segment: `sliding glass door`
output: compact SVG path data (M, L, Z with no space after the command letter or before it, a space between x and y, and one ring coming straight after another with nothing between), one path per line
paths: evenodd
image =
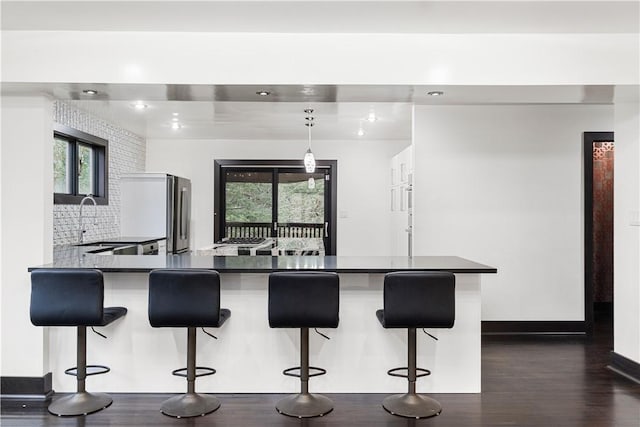
M326 255L335 254L335 180L336 161L319 162L315 173L306 173L297 161L225 161L215 161L214 230L214 241L219 241L225 238L235 238L252 241L267 238L323 238Z

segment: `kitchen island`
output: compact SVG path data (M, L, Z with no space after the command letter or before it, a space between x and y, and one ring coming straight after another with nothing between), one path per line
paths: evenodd
M432 375L418 380L418 392L459 393L477 393L481 391L480 348L480 276L485 273L497 273L495 268L457 257L279 256L234 256L226 257L185 254L169 255L106 255L88 254L80 247L67 251L48 265L29 268L95 268L105 272L105 306L124 305L130 311L122 320L102 329L108 340L89 334L88 362L110 365L110 374L91 377L89 388L114 392L181 392L185 386L183 378L171 376L171 371L186 365L186 329L150 328L147 316L147 290L148 272L157 268L187 268L216 270L221 273L221 306L232 310L231 319L220 328L209 330L220 339L214 340L199 332L197 355L197 366L210 366L218 370L216 375L198 378L198 391L215 393L292 393L299 387L299 380L281 375L283 370L299 363L299 331L294 329L270 329L267 320L268 274L274 271L331 271L340 274L340 324L338 328L322 330L331 340L312 333L310 343L310 364L326 368L329 374L312 379L313 390L322 393L359 392L393 393L406 390L406 381L386 375L388 369L406 365L406 330L384 329L378 323L374 312L382 307L382 286L385 273L393 271L450 271L456 274L456 321L453 329L436 329L428 331L440 339L436 342L423 333L418 337L418 365L432 371ZM75 364L75 331L71 328L49 328L49 363L55 391L72 391L75 386L74 378L62 374L66 368Z

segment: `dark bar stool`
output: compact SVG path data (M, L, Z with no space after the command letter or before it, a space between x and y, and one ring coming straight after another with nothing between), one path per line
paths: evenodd
M166 415L179 418L202 416L217 410L221 403L212 395L195 393L195 379L200 376L211 375L217 372L212 368L196 366L196 328L201 327L207 335L217 338L205 331L203 327L219 327L230 317L231 311L220 307L220 279L217 271L205 270L184 270L158 269L151 272L149 276L149 295L148 314L151 327L187 327L187 368L174 370L172 374L187 378L187 393L173 397L162 403L161 412Z
M285 415L302 418L322 416L330 412L333 408L333 402L327 397L317 394L310 394L308 390L308 382L310 377L326 374L326 370L309 366L309 328L337 328L339 321L339 278L337 274L326 272L276 272L269 275L269 298L268 307L269 325L273 328L300 328L300 366L283 370L284 375L299 377L301 382L301 393L286 397L275 404L278 412ZM294 373L298 369L300 373ZM316 371L310 374L310 370Z
M388 375L406 377L408 381L408 393L389 396L383 400L382 407L391 414L415 419L431 417L441 413L442 407L436 400L416 393L415 380L420 377L430 375L430 371L416 367L416 328L452 328L455 320L455 274L444 272L395 272L386 274L384 281L384 310L376 310L376 316L384 328L408 328L408 367L390 369ZM407 375L397 373L406 369Z
M52 414L60 416L73 416L86 415L103 409L112 404L112 398L105 393L88 393L85 388L86 376L107 373L109 367L98 365L87 365L86 356L86 330L87 326L103 337L107 338L92 328L96 326L105 326L128 313L125 307L103 307L104 293L103 275L100 271L89 269L41 269L31 272L31 283L32 287L30 309L31 322L36 326L77 326L77 366L66 370L65 374L77 376L77 392L52 402L48 409Z

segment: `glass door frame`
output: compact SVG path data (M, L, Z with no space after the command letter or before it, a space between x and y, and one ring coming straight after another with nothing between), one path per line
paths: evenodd
M224 186L226 182L224 175L225 169L236 170L251 170L268 169L275 172L294 172L304 169L303 160L222 160L214 159L214 242L218 241L223 238L225 213ZM336 255L336 243L337 203L337 160L316 160L316 172L325 171L328 179L325 183L325 221L328 227L325 239L325 255ZM275 203L271 208L274 212L272 219L277 216ZM274 186L275 193L273 197L277 197L277 186Z

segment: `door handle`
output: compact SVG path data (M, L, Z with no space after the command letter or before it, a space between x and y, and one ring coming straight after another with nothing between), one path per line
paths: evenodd
M180 239L186 239L188 235L188 227L187 216L188 208L187 191L186 187L181 189L180 204L181 217L180 220Z

